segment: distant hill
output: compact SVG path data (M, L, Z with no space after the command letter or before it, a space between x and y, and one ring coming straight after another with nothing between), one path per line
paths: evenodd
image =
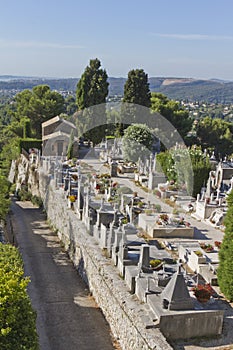
M31 78L19 77L21 78L13 77L10 79L6 80L2 79L2 76L0 76L0 90L17 90L30 89L37 85L45 84L49 85L52 90L65 91L74 91L76 90L76 86L79 79L77 78L58 79L38 78L33 77Z
M201 80L190 78L164 77L151 77L149 80L151 92L160 92L168 96L169 98L178 100L201 101L216 103L233 103L233 82L227 82L219 79ZM51 89L59 91L71 91L75 92L78 80L78 78L67 78L63 79L49 78L25 77L7 76L0 76L0 90L13 90L20 91L24 89L30 89L37 85L44 84L49 85ZM119 78L109 77L109 95L123 95L124 85L126 78Z
M203 101L211 103L233 103L233 82L227 82L212 80L191 80L188 82L181 79L179 83L175 82L171 84L162 84L159 88L154 90L161 92L166 95L170 98L180 100L199 101Z

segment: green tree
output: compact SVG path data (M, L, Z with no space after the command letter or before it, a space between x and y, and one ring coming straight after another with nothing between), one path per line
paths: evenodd
M221 290L227 298L231 301L233 300L233 276L232 272L233 268L233 192L232 190L228 197L228 210L224 222L225 226L225 230L222 243L220 248L219 255L219 266L217 271L218 281Z
M83 136L90 139L95 143L97 143L101 141L105 134L106 115L105 106L106 100L108 93L108 86L109 84L107 80L108 78L106 71L101 68L101 62L97 59L92 59L82 75L77 85L76 96L76 101L79 112L77 116L77 126L80 134L83 134ZM90 108L90 107L99 105L95 108Z
M207 181L211 167L208 157L205 156L200 147L195 149L194 147L190 149L174 149L168 150L157 155L157 159L158 163L162 169L168 180L173 180L179 185L185 184L187 190L190 195L196 196L200 191L203 183ZM189 158L191 161L193 174L187 166ZM190 177L193 176L193 178Z
M31 306L30 300L27 294L26 289L29 282L28 278L24 277L23 264L18 250L13 246L4 244L0 244L0 306L1 304L0 313L0 348L3 350L20 349L18 350L25 349L35 350L39 349L38 342L38 337L36 331L36 315Z
M77 110L76 100L74 96L72 95L68 95L65 100L65 109L66 113L68 116L72 116Z
M73 158L73 154L74 140L74 132L75 131L71 130L69 142L67 152L67 159L71 159Z
M123 103L121 107L120 120L116 125L116 135L120 135L123 136L125 129L130 125L134 123L147 124L150 117L150 112L149 108L151 104L151 95L149 87L148 77L143 69L134 69L128 72L128 77L126 81L124 86L124 90Z
M200 193L204 183L208 183L207 182L211 169L211 165L208 157L207 157L201 152L201 148L196 149L192 148L189 152L191 159L193 171L193 196L195 196L199 193Z
M189 117L189 112L181 108L179 103L175 101L171 100L170 100L164 95L160 93L152 93L151 102L151 109L153 112L157 112L159 113L164 117L176 128L180 135L184 138L191 129L192 127L193 119Z
M106 71L101 68L101 64L100 60L96 58L97 59L91 59L89 64L86 68L79 81L77 85L76 97L76 101L78 108L78 110L82 110L86 108L106 102L106 98L108 94L108 85L109 85L107 81L108 77Z
M0 221L4 221L9 210L10 205L9 194L9 183L6 179L6 177L1 174L0 175L0 214Z
M16 110L14 114L14 118L16 121L20 121L22 117L28 117L31 121L31 127L34 137L41 138L41 123L64 112L64 99L62 95L54 91L51 91L49 85L38 85L33 88L32 91L28 90L25 90L17 94L15 98L16 104Z
M124 159L128 160L129 161L137 162L137 161L139 157L144 158L148 158L152 149L153 142L154 140L154 136L151 130L144 124L134 124L130 126L124 131L123 142L123 153Z
M171 181L171 180L175 182L177 181L177 173L174 164L174 160L172 156L172 153L167 150L168 151L160 152L160 153L156 155L156 168L158 172L162 171L166 176L169 181Z
M141 105L146 107L150 107L151 105L151 95L149 87L148 76L144 71L143 69L135 69L130 71L129 70L128 77L124 86L124 93L123 102L131 103Z
M215 149L215 153L219 154L222 156L233 153L233 124L218 118L213 119L209 117L205 117L200 120L197 126L197 137L199 141L203 148L210 148Z

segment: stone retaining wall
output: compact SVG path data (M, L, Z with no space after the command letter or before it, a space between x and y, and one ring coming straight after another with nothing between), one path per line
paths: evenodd
M45 203L48 219L53 227L58 231L58 235L64 245L77 269L87 283L98 305L102 310L111 328L113 335L119 342L123 350L141 350L158 349L165 350L172 349L156 325L148 306L139 302L135 295L131 295L127 290L125 283L120 277L110 260L105 257L104 253L97 244L92 236L89 235L83 223L78 219L76 214L72 210L67 208L67 203L65 199L64 191L61 189L54 190L53 181L49 182L47 177L40 172L40 194Z

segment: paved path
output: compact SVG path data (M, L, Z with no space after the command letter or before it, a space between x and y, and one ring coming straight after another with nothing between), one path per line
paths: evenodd
M89 295L86 287L66 255L62 250L57 237L49 228L45 220L45 216L40 210L35 208L30 202L13 202L12 201L13 226L17 241L23 256L25 268L25 274L31 276L31 282L29 286L29 294L31 298L33 306L37 312L37 328L39 336L41 350L113 350L114 348L110 334L110 329L100 310L97 308L95 303Z

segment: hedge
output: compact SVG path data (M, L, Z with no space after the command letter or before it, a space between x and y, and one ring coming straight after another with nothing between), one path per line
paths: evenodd
M25 139L21 138L19 141L19 145L20 153L24 148L28 153L29 151L29 149L35 148L41 150L42 148L42 140L29 138Z
M20 350L22 349L27 350L39 350L38 341L38 336L36 330L36 314L31 305L26 289L30 279L24 276L23 263L18 249L11 245L0 243L0 325L0 350L11 350L15 349Z

